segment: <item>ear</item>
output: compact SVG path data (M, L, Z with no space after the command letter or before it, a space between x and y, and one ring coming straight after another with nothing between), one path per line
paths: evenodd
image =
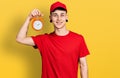
M68 15L66 15L66 19L68 20Z
M66 15L66 22L68 22L68 15Z
M51 15L49 15L49 19L51 20Z
M51 23L52 22L51 15L49 16L50 22Z

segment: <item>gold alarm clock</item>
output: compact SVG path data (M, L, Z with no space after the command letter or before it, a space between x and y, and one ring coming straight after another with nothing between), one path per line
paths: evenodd
M39 16L35 16L37 17L33 17L32 20L32 27L33 29L38 31L42 29L43 25L43 18Z

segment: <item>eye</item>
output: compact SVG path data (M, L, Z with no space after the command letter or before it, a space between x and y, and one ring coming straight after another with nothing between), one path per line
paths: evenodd
M64 17L65 15L66 14L61 14L61 17Z
M57 17L57 14L52 14L53 17Z

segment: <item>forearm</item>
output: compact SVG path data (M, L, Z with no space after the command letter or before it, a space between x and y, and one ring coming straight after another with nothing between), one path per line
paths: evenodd
M81 73L80 72L81 78L88 78L88 69L87 65L80 65Z
M28 17L19 31L17 35L17 38L15 38L19 41L21 39L23 39L27 37L28 28L30 21L30 17Z

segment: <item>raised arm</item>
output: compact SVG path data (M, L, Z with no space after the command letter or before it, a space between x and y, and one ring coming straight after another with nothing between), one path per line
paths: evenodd
M34 9L28 16L26 20L19 31L16 37L16 41L22 44L31 45L29 46L34 46L35 45L32 39L32 38L27 36L28 28L30 21L32 18L32 17L37 16L41 16L42 14L41 13L38 9Z

